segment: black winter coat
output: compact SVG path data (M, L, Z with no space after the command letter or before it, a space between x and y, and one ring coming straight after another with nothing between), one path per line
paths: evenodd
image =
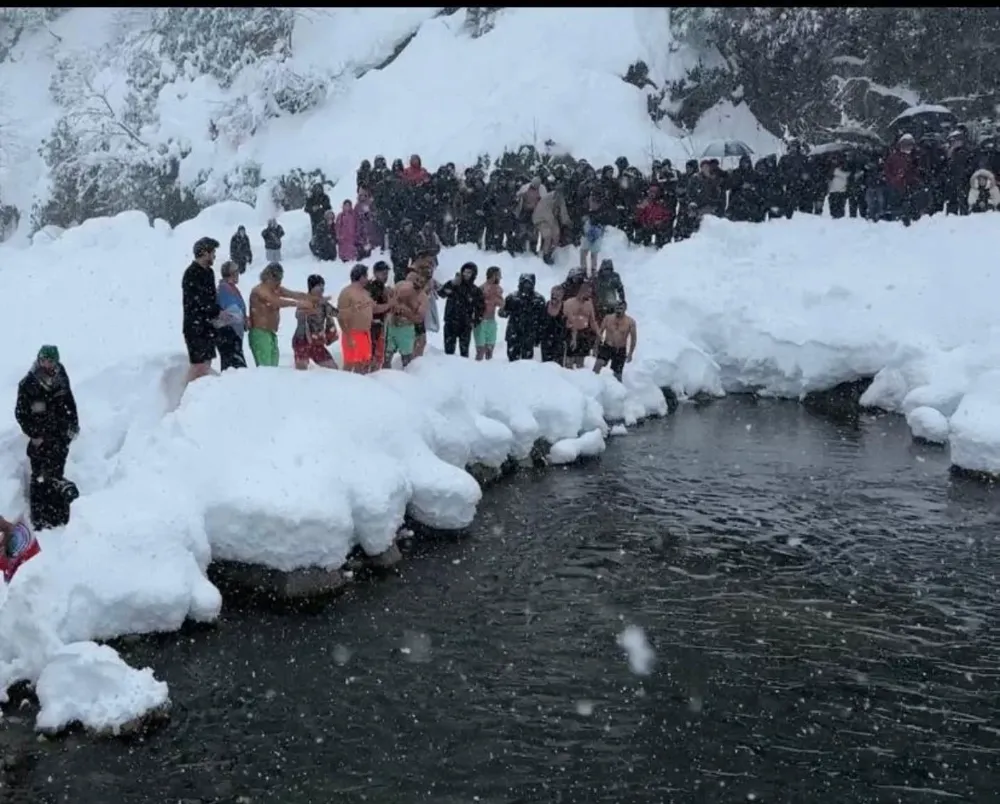
M252 250L249 238L246 234L235 233L231 239L230 246L230 258L234 261L241 264L251 263L253 260Z
M545 313L546 302L542 295L532 290L528 292L519 292L507 296L501 316L508 319L505 337L506 342L534 346L540 342L543 322L542 317Z
M19 382L15 410L15 417L24 434L31 438L41 438L69 442L79 429L78 411L68 376L63 366L59 365L56 374L50 383L43 383L39 377L39 370L36 366Z
M264 244L266 250L281 250L282 238L286 235L283 228L278 224L266 227L262 232L262 237Z
M449 279L438 291L439 296L446 299L443 322L461 329L470 325L475 326L480 322L485 310L485 303L483 294L480 288L476 286L474 280L458 282Z

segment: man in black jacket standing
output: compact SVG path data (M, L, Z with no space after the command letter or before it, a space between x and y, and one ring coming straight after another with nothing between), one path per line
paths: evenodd
M216 356L216 330L221 312L218 304L215 277L213 268L215 253L220 243L212 238L205 237L198 240L193 246L194 260L184 273L182 280L183 332L190 363L188 382L210 374L212 362Z
M445 299L443 343L445 354L454 355L457 346L461 357L469 357L469 349L473 331L484 315L484 299L482 291L475 283L479 267L473 262L466 262L454 278L445 283L438 291L438 295Z
M19 384L15 410L15 417L24 434L29 438L27 453L30 465L29 499L31 518L35 531L69 524L70 504L80 495L74 483L65 479L64 475L70 444L79 432L78 411L68 376L60 361L58 347L47 345L40 348L35 364Z
M541 341L542 323L546 305L545 299L535 291L536 279L534 274L526 273L519 277L517 292L507 296L503 307L499 312L500 316L508 319L505 336L509 361L533 359L534 349Z

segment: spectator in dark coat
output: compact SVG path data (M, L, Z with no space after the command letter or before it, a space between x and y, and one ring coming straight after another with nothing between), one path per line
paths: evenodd
M231 239L230 244L230 260L236 264L240 273L245 273L247 266L253 262L253 256L250 241L244 226L240 225Z
M29 439L27 454L30 465L29 502L32 524L38 530L67 525L70 518L70 505L79 495L76 485L64 477L70 444L80 432L76 402L67 373L61 362L57 346L41 346L34 365L18 386L15 417L22 431Z

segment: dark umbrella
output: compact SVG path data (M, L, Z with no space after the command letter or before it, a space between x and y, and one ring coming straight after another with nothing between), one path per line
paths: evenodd
M875 147L880 147L884 146L884 142L880 136L871 130L855 127L849 127L845 126L831 129L829 134L837 141Z
M708 158L718 158L752 156L753 152L751 148L742 141L734 140L719 140L710 142L703 152L701 157Z

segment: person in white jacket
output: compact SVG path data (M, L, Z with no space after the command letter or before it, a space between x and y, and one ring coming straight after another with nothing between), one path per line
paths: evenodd
M970 188L968 198L968 205L970 212L983 212L996 210L1000 205L1000 190L997 186L996 178L990 170L983 168L975 171L972 175L970 181Z
M833 160L833 167L828 184L828 195L829 207L831 218L844 218L847 202L848 181L851 175L845 168L843 155L837 154Z
M537 253L537 238L535 234L532 219L534 211L540 200L548 194L548 189L542 182L541 177L536 176L520 187L517 192L515 213L517 217L517 239L518 246L514 249L518 253L524 253L527 247L533 253Z

